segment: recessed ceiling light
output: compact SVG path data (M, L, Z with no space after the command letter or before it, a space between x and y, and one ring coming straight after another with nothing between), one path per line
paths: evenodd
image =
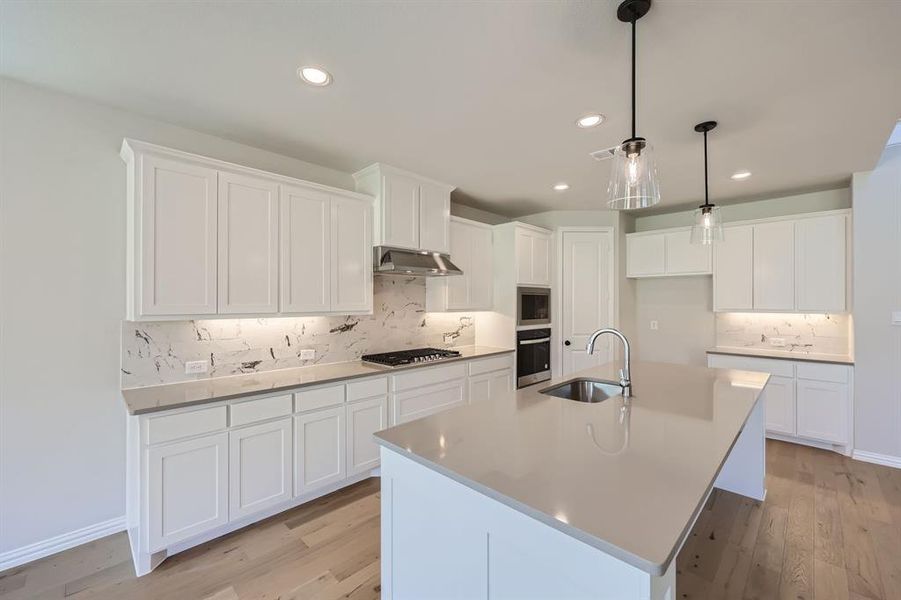
M565 182L561 182L554 185L553 188L556 191L564 191L568 190L570 186L566 183Z
M733 180L743 180L748 178L752 175L750 171L739 171L735 173L729 177Z
M311 85L318 86L325 86L330 84L332 80L331 76L328 72L321 68L312 66L305 66L299 68L297 72L299 77L305 82Z
M581 128L591 128L599 125L604 122L605 116L598 113L589 113L577 119L576 125Z

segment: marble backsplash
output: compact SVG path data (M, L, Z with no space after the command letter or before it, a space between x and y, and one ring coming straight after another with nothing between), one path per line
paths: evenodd
M723 347L739 347L789 351L803 353L816 353L846 355L851 354L851 316L846 314L789 314L767 313L717 313L716 318L716 345ZM771 338L783 338L785 342L784 348L771 345Z
M269 370L355 360L363 354L426 346L443 347L471 345L475 343L474 316L463 313L426 313L425 308L425 278L374 276L373 315L288 318L235 319L146 322L122 322L121 385L126 388ZM201 376L185 374L185 361L208 360L209 372ZM315 360L301 360L298 353L303 349L315 349Z

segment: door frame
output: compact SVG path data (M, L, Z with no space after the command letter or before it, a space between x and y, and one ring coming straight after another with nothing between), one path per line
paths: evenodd
M605 233L610 235L610 251L608 261L608 286L611 291L608 312L612 326L619 329L619 287L615 284L619 281L618 242L618 228L614 226L560 226L555 229L555 271L552 287L552 315L551 352L552 378L561 377L563 368L562 349L563 301L562 303L563 286L564 234L568 232L589 233Z

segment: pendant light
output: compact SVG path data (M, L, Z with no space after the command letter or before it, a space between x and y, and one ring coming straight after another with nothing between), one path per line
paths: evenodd
M632 136L614 149L612 171L608 187L608 208L625 210L649 207L658 204L660 199L656 168L652 147L644 138L636 135L636 22L650 10L651 0L626 0L618 6L617 17L621 22L631 23L632 33Z
M704 166L705 202L695 211L694 220L689 241L693 244L699 244L708 245L723 240L723 226L719 208L709 202L707 134L718 125L716 121L706 121L695 126L694 130L704 135Z

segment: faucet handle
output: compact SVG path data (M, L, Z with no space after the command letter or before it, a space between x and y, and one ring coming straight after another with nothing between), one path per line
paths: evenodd
M624 384L626 380L625 373L625 371L622 367L619 371L620 382Z

